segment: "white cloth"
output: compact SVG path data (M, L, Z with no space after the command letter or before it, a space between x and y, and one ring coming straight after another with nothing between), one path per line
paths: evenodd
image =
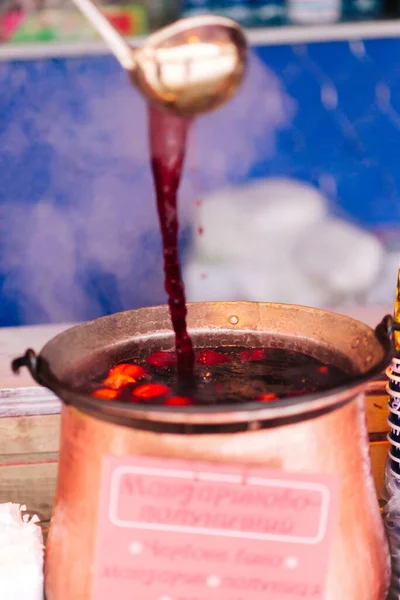
M26 507L12 503L0 504L0 600L43 600L44 595L43 588L43 562L44 552L42 531L36 523L40 520L36 517L31 518L22 514Z

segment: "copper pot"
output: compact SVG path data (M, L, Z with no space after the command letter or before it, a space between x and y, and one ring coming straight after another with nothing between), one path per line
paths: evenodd
M115 363L131 355L133 348L171 349L174 341L167 306L141 309L105 317L70 329L48 343L37 358L32 351L14 362L14 371L25 363L39 382L53 390L63 401L58 482L55 505L49 534L46 561L46 594L48 600L90 600L92 593L101 469L105 455L158 457L263 466L287 473L334 474L340 477L339 501L335 519L333 546L329 566L327 600L383 600L387 593L390 567L387 547L371 473L364 405L364 392L367 382L382 371L390 359L391 350L389 317L374 331L358 321L326 311L289 305L228 302L189 304L189 329L196 346L228 345L282 347L307 353L347 370L352 375L350 384L320 394L280 400L264 405L249 402L234 410L232 406L184 407L144 407L106 402L76 393L75 388L89 377L104 372Z

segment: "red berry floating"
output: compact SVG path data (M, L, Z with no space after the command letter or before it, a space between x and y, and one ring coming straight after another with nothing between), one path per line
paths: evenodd
M136 383L136 379L133 378L127 375L121 374L116 374L114 375L110 374L104 382L105 386L114 390L118 390L123 387Z
M113 400L117 399L118 395L118 391L111 389L99 389L92 393L93 397L105 400Z
M271 393L267 393L258 397L258 401L263 402L270 402L278 399L278 398L275 394Z
M113 376L122 375L132 378L136 380L140 378L145 374L145 370L142 366L126 363L122 363L115 366L111 369L109 373L109 377Z
M318 368L318 372L321 373L327 373L328 371L328 367L326 366L322 366Z
M151 399L167 394L169 392L169 388L162 384L153 384L145 384L140 386L133 390L132 394L136 397L144 400Z
M171 406L188 406L192 404L192 400L188 397L182 396L173 396L165 400L164 405Z
M265 350L263 349L254 349L252 350L247 350L243 351L238 354L238 358L243 361L256 361L264 359L265 355Z
M152 366L158 368L169 368L173 367L176 363L176 355L171 352L166 352L160 351L152 353L147 359L147 362Z
M208 366L214 366L226 363L231 362L231 358L228 356L212 350L206 349L202 349L198 354L196 358L197 363L201 365Z

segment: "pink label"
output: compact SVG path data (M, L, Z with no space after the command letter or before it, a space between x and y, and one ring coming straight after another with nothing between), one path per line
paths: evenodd
M337 479L330 476L299 475L261 468L158 459L105 457L103 473L93 600L220 600L294 600L305 599L320 600L324 598L337 495Z

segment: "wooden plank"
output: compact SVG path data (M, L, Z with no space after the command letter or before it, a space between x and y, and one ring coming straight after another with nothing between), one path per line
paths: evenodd
M59 444L60 415L44 415L39 416L0 418L0 455L13 455L37 453L41 453L58 452Z
M16 466L32 464L53 463L57 463L59 454L58 452L49 452L45 453L37 453L13 455L0 455L0 468L4 466Z
M388 452L389 448L389 444L386 440L381 442L374 442L370 444L370 452L373 476L378 498L381 498L381 493L383 488L384 482L384 474L386 459Z
M368 395L365 402L366 410L367 424L369 433L386 432L390 431L387 422L389 412L387 406L388 396L386 395Z
M20 389L0 389L0 419L4 418L34 416L60 414L61 410L61 401L52 394L45 391L39 388L31 388Z
M54 500L57 472L57 464L56 460L49 460L45 462L18 464L4 464L0 465L0 503L5 502L13 502L26 505L29 513L36 513L42 521L49 521Z
M56 452L59 446L59 438L60 416L56 414L54 415L48 415L21 417L12 417L0 418L0 455L5 454L21 454L43 452ZM387 400L387 396L378 395L366 396L366 413L368 429L369 433L383 433L388 432L389 428L387 422L388 415Z

